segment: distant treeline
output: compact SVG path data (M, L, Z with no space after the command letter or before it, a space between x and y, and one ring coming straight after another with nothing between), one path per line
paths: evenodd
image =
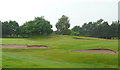
M97 22L93 22L85 23L84 24L82 27L78 26L75 26L72 30L79 33L78 35L87 36L93 37L104 38L109 39L114 38L118 38L119 34L120 36L119 30L120 32L120 27L119 29L120 25L117 21L111 23L113 24L109 25L107 21L105 21L102 19L98 20Z
M46 20L42 17L38 17L33 20L26 22L21 26L19 26L19 24L15 21L9 21L1 22L2 24L2 37L30 37L36 35L48 35L52 33L54 31L50 28L52 28L52 26L49 21Z
M1 22L0 20L0 22L2 25L2 37L18 37L16 38L21 37L29 37L39 35L48 35L53 34L68 35L86 36L94 37L103 38L109 39L114 38L118 38L120 29L119 30L120 24L116 21L112 22L111 26L110 24L107 23L109 22L102 20L104 19L101 19L95 22L84 23L82 26L83 27L77 26L75 26L71 29L69 29L70 25L69 21L70 21L68 17L64 15L58 20L58 23L57 21L56 26L57 30L55 31L52 30L52 26L48 20L45 20L43 16L41 17L37 17L33 20L26 22L21 26L19 26L19 24L15 21L9 21Z

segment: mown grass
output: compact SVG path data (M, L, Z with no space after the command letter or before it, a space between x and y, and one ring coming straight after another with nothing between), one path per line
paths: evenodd
M3 49L3 68L116 68L118 63L118 54L109 54L97 53L73 52L72 50L90 49L111 49L115 51L119 50L118 49L118 41L116 40L107 40L95 38L85 37L74 36L60 35L54 35L50 36L39 36L27 39L23 38L24 39L14 38L3 38L2 40L2 44L8 44L29 45L46 45L50 47L46 49ZM74 37L80 38L82 39L73 39Z
M0 68L2 68L2 50L0 45Z

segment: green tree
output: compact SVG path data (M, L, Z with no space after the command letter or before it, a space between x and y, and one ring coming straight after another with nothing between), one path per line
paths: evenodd
M9 21L10 27L9 25L10 29L11 35L16 36L19 34L19 24L15 21Z
M45 20L44 17L38 17L34 19L34 20L26 22L26 23L21 26L21 34L24 34L24 36L29 36L32 35L30 36L35 35L47 35L51 34L53 30L52 29L51 30L52 26L49 21Z
M104 22L100 25L102 26L101 30L102 34L101 32L101 37L109 39L111 39L110 32L110 27L108 23L109 22Z
M81 28L81 32L80 33L82 34L79 34L85 36L87 31L87 23L84 23Z
M79 26L74 26L72 29L72 34L79 35L80 35L81 29L81 27ZM73 33L73 31L74 31L74 32Z
M92 22L87 23L89 24L86 23L82 26L81 31L80 33L82 34L80 35L91 36L92 31L94 28L93 24L92 23Z
M105 20L102 19L98 19L100 20L97 20L96 24L98 25L103 24L101 23Z
M2 22L2 35L3 37L10 34L10 31L8 30L10 30L8 21L4 21L6 22Z
M68 17L64 15L58 20L58 21L56 25L57 31L57 33L65 35L70 34L70 30L69 29L70 25L69 21L70 21Z
M118 27L119 25L117 21L114 22L113 21L110 27L110 33L111 37L116 38L114 37L118 37Z
M118 38L120 41L120 22L118 22Z
M0 38L2 38L2 22L0 20Z
M3 37L17 37L19 33L19 26L17 22L15 21L8 21L10 22L6 21L4 22L2 22L2 33Z

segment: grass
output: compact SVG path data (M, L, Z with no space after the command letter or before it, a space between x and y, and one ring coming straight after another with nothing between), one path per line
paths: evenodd
M115 51L118 51L118 41L116 40L107 40L95 38L87 37L72 36L62 35L53 35L51 36L39 36L31 38L26 39L24 38L3 38L2 40L2 44L8 44L29 45L46 45L50 47L46 49L5 49L1 50L4 52L2 54L3 58L3 62L2 67L5 68L117 68L118 61L118 55L116 54L110 54L96 53L74 52L70 50L90 49L99 49L97 48L106 49L111 49ZM80 38L82 39L73 39L74 37Z
M0 68L2 68L2 49L0 48ZM1 47L1 46L0 46Z

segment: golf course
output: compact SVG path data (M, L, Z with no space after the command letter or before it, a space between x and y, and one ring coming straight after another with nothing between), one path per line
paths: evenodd
M46 35L42 36L36 36L29 38L1 38L2 40L2 46L3 44L2 51L2 68L117 68L118 66L118 40L106 39L96 38L79 36L65 35ZM19 47L21 45L29 45L33 46L37 45L48 46L45 48L13 48L7 47L9 48L4 48L4 45L8 45L10 46L15 45ZM87 52L75 51L78 50L88 50L91 49L99 49L97 50L104 49L108 49L115 52L114 54L112 53L107 53Z
M119 15L120 9L120 2L117 0L0 0L1 4L0 5L1 9L0 16L0 70L29 70L27 69L34 70L67 70L67 69L72 70L116 70L120 69L119 60L119 56L120 50L119 52L120 32L120 13Z

